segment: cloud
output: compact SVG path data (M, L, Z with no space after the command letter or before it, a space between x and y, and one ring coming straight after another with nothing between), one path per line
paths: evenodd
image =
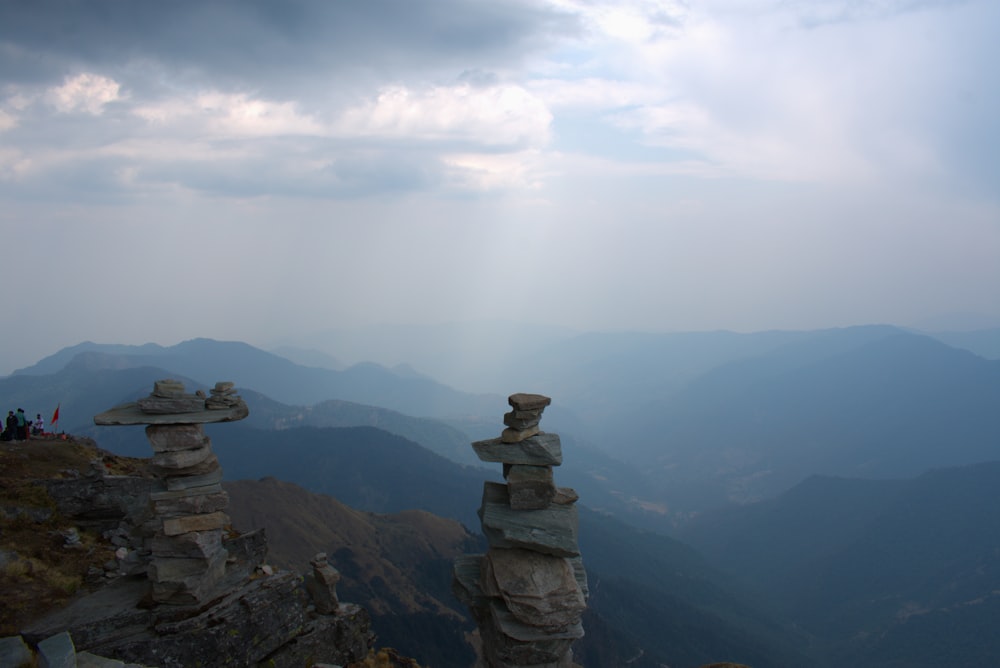
M222 140L237 138L274 137L301 135L324 135L325 130L321 122L309 115L300 113L295 102L267 100L240 93L226 93L219 91L207 91L187 97L176 97L137 106L132 110L135 115L153 125Z
M437 86L419 91L401 86L388 87L380 91L375 99L345 112L335 124L336 133L343 136L376 137L409 141L422 141L470 144L489 147L518 146L540 146L547 143L552 115L541 100L523 87L501 84L483 87L461 84L450 86Z
M47 98L60 112L67 113L80 111L95 115L101 114L106 105L119 100L120 84L112 79L101 75L90 73L82 73L72 77L68 77L62 85L50 89L47 94Z

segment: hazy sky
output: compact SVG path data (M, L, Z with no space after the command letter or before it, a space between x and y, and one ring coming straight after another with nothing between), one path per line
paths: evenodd
M0 375L79 341L173 344L198 335L267 345L315 330L385 322L427 323L500 318L596 329L666 330L808 328L868 323L912 324L945 314L968 313L1000 319L1000 2L993 0L720 0L661 2L609 0L343 0L185 0L162 2L6 0L0 5L0 278L4 296Z

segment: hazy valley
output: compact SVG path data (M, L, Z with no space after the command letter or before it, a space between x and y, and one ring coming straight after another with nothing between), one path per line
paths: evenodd
M380 638L430 665L469 665L468 654L448 651L473 626L449 590L451 558L464 551L476 551L481 484L500 475L477 461L468 442L498 435L508 393L539 392L554 398L541 427L561 434L565 457L555 479L581 495L580 543L593 594L577 656L584 665L689 666L730 659L754 666L972 666L1000 658L989 631L1000 605L1000 522L1000 362L987 356L1000 332L940 339L887 326L806 332L575 335L555 330L458 345L455 331L422 338L412 332L383 332L384 342L408 335L410 360L386 359L345 366L335 352L284 348L281 356L240 343L196 339L172 347L79 344L0 379L0 401L48 416L60 405L60 430L93 437L101 447L123 455L149 456L142 429L93 427L92 415L148 393L154 379L181 378L191 391L234 380L251 409L247 421L208 429L233 499L233 522L267 527L275 564L300 569L314 552L327 551L342 574L344 597L371 607ZM461 353L447 360L448 346Z

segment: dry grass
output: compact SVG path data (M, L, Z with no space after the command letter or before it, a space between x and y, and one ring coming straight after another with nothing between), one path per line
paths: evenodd
M395 650L391 648L384 648L377 650L369 650L368 656L362 661L349 664L348 668L420 668L419 664L413 659L402 656Z

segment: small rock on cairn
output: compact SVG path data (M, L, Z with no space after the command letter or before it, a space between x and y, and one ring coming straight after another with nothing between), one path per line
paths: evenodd
M552 400L542 395L517 393L508 398L512 410L503 416L506 427L500 437L471 444L482 461L502 463L506 484L486 482L479 514L490 548L486 555L467 555L455 561L453 588L459 599L469 607L480 629L483 665L487 667L527 666L558 668L573 666L571 644L584 634L581 621L588 594L586 578L577 542L578 522L576 506L577 495L572 489L555 487L552 468L562 463L560 437L539 431L540 416Z
M186 394L182 382L168 379L155 382L152 394L134 403L117 407L96 416L94 420L97 425L146 425L146 434L154 454L149 462L161 485L150 493L152 519L148 524L149 536L146 542L150 552L146 574L151 583L153 601L160 604L199 605L212 600L225 575L228 553L223 545L224 531L231 521L225 511L228 505L228 496L221 486L222 470L203 429L203 424L238 420L247 416L248 410L229 382L218 382L207 400L203 393Z

